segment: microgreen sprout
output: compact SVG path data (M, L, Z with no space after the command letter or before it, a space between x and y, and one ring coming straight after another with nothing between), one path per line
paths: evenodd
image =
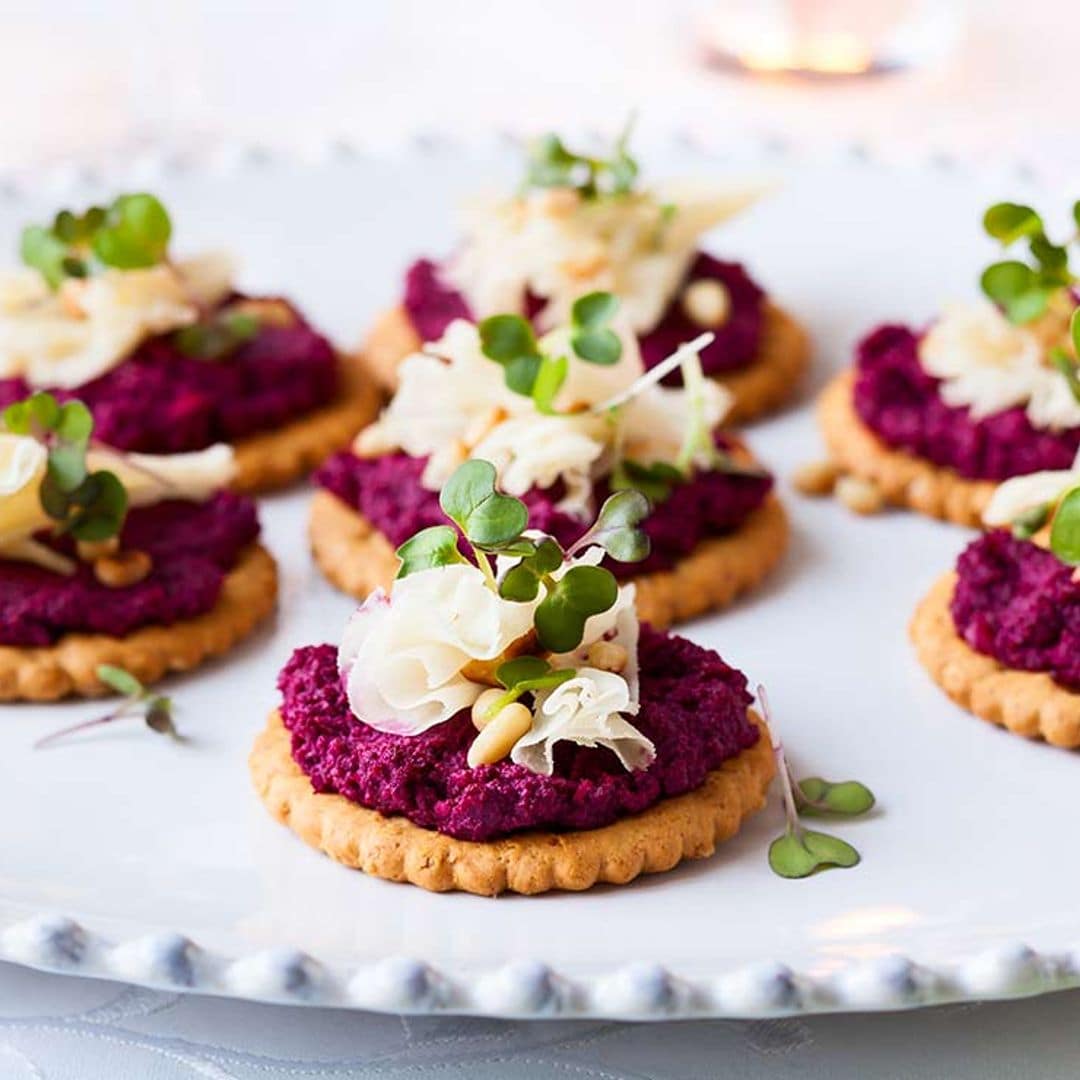
M155 266L165 260L172 229L170 218L162 203L152 194L139 193L118 196L108 207L92 206L80 215L67 210L60 211L49 226L34 225L26 227L22 234L20 247L22 260L28 266L39 271L50 287L57 290L67 278L84 278L90 275L96 265L121 269L137 269Z
M228 358L242 345L253 338L259 332L260 322L256 316L246 312L225 310L207 319L182 328L174 333L172 339L178 350L185 355L210 361L216 361Z
M1067 491L1059 503L1051 525L1050 546L1053 553L1065 564L1074 567L1080 565L1080 485Z
M140 716L148 728L158 734L165 734L178 739L179 735L173 721L173 703L169 697L153 694L133 675L124 669L111 665L102 664L97 667L96 675L103 684L124 698L123 702L111 713L61 729L43 737L34 744L35 750L50 745L70 735L121 720Z
M824 869L853 867L859 863L860 855L856 849L845 841L825 833L805 829L799 819L800 814L808 816L857 816L867 813L875 804L874 796L866 786L856 781L833 783L817 777L795 782L790 772L783 746L776 732L764 687L758 685L757 696L772 739L772 746L782 793L786 822L785 832L771 843L768 855L769 865L777 875L787 878L804 878Z
M1042 217L1029 206L1008 202L992 205L984 214L983 223L985 231L1007 249L1020 242L1027 243L1028 260L1008 259L994 263L983 272L980 281L984 293L1000 306L1009 320L1018 324L1034 321L1045 313L1056 295L1076 282L1078 278L1070 271L1068 246L1078 240L1076 231L1062 244L1051 242L1047 237ZM1073 206L1073 221L1080 229L1080 201Z
M554 401L568 374L569 358L544 353L529 321L518 314L500 314L486 318L478 325L483 355L503 366L505 384L513 392L532 398L538 411L547 415L556 415ZM576 357L585 362L605 366L617 363L622 353L622 345L617 335L608 325L618 310L619 302L611 293L594 292L577 299L571 310L571 346Z
M1080 360L1080 306L1073 312L1070 322L1070 335L1072 346L1072 355L1064 348L1057 346L1051 350L1050 357L1053 364L1066 380L1068 386L1075 400L1080 402L1080 369L1077 364Z
M529 150L524 188L574 188L584 199L592 199L607 195L616 196L628 194L633 190L639 171L638 162L628 153L628 146L635 118L631 117L613 145L608 157L582 155L568 149L559 136L553 133L546 134L535 141Z
M462 464L447 481L440 495L440 507L458 529L475 563L491 589L510 602L531 602L545 592L535 610L534 625L540 647L550 652L569 652L581 644L586 620L611 608L618 598L618 583L605 567L581 564L566 566L567 560L586 546L598 546L619 561L635 561L648 555L648 537L637 527L649 511L648 501L635 492L618 492L605 501L595 525L567 553L552 536L524 536L529 516L524 502L496 491L496 469L488 462L476 458ZM467 561L461 551L458 532L449 526L434 526L421 531L399 547L399 578L427 569ZM513 561L499 581L495 575L491 559L500 556Z
M496 698L485 712L488 718L494 717L507 705L517 700L526 693L554 688L574 677L577 671L573 668L553 669L545 658L531 655L523 655L504 662L496 669L495 678L506 691Z
M120 530L127 512L127 493L115 474L107 470L88 471L87 452L93 428L93 418L83 402L68 401L61 404L50 394L38 391L29 397L8 406L0 417L4 429L14 434L32 436L45 444L47 451L47 468L38 493L42 507L55 524L56 531L82 541L100 541L115 536Z

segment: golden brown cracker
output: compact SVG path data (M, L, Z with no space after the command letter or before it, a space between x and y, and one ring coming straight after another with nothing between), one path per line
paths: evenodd
M757 585L782 558L788 543L789 528L785 512L775 496L771 496L732 533L704 540L685 558L669 569L633 576L637 589L637 610L640 618L660 629L729 605L739 596ZM397 559L389 540L366 519L329 492L320 489L313 498L310 513L309 536L315 561L329 580L343 591L361 600L377 587L389 588L397 569Z
M818 420L827 446L836 461L845 471L873 482L891 504L912 509L929 516L963 525L980 527L982 513L997 486L995 481L966 479L952 470L900 450L890 448L860 420L853 405L854 372L849 370L835 377L821 394L818 404Z
M232 486L236 490L249 493L264 492L283 487L305 476L333 452L348 445L358 431L377 416L382 403L380 390L357 357L341 357L341 391L334 401L272 430L257 433L234 443L237 474Z
M245 637L274 610L277 594L277 569L271 554L259 544L250 545L240 556L234 568L226 575L216 606L201 615L169 625L149 625L120 638L102 634L72 633L62 637L53 645L41 647L0 646L0 701L52 701L71 695L94 697L114 693L96 677L99 664L119 666L147 685L171 672L188 671L208 658L224 653Z
M734 400L726 422L734 424L744 422L776 410L792 397L809 364L809 340L803 328L787 313L772 303L766 302L763 336L757 357L746 368L713 377L732 393ZM403 307L399 306L382 312L369 334L360 353L373 379L389 394L397 387L397 367L404 358L420 349L422 342Z
M1080 747L1080 695L1061 686L1047 673L1022 671L1008 668L992 657L976 652L957 633L950 608L957 578L953 571L940 577L917 608L908 630L919 660L934 680L954 702L975 715L1025 737L1039 737L1056 746L1072 749Z
M709 857L719 843L735 835L744 819L763 807L775 767L767 728L752 714L762 733L757 743L708 774L700 789L661 801L642 813L598 829L563 832L532 831L489 842L462 841L415 825L403 817L388 817L334 794L317 794L291 755L290 737L276 710L250 752L249 769L256 791L271 814L310 845L345 865L388 880L411 883L434 892L457 890L489 896L505 892L536 894L554 889L580 891L599 883L625 884L642 874L669 870L684 860Z

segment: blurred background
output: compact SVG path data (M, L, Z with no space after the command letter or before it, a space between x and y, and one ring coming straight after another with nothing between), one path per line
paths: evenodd
M479 138L555 126L611 129L636 107L643 136L658 130L719 142L752 137L819 146L853 142L884 155L936 154L976 159L1003 155L1062 179L1080 176L1075 69L1080 56L1080 4L1067 0L765 0L309 0L303 3L201 0L0 0L0 169L8 174L59 161L86 161L162 147L182 157L245 145L312 155L359 148L383 149L413 136Z

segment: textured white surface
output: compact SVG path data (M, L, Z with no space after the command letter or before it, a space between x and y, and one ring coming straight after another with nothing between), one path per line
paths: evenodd
M964 545L963 532L908 516L853 520L833 504L798 501L786 489L796 528L791 558L765 590L735 611L687 629L769 687L773 706L798 771L861 777L877 791L882 808L867 820L839 827L865 854L862 867L792 884L770 875L764 847L780 827L777 807L758 817L717 858L625 888L535 899L434 896L344 872L271 822L249 791L243 758L274 697L273 677L294 644L335 639L351 605L314 576L303 545L304 492L266 501L267 539L283 564L283 596L278 623L226 661L171 686L182 707L183 746L120 727L35 754L28 749L36 734L97 709L83 704L2 710L0 815L11 822L0 884L0 957L43 967L247 997L403 1011L473 1011L504 1015L763 1016L806 1010L895 1008L957 998L1025 995L1078 982L1071 951L1080 941L1075 863L1055 856L1070 844L1075 757L1002 734L952 708L920 672L905 641L905 624L918 595ZM716 251L745 258L779 298L809 323L820 349L813 387L848 359L852 342L875 318L927 318L944 296L965 295L987 250L976 234L977 211L990 196L1024 193L1012 176L926 167L886 170L862 160L790 161L776 153L745 164L784 177L779 193L716 238ZM240 157L217 173L143 163L181 223L180 247L230 238L247 261L249 285L286 289L346 343L395 292L398 271L415 252L442 250L452 241L451 205L482 178L497 184L508 168L507 154L477 157L439 148L401 160L345 159L315 167ZM753 445L782 476L819 450L810 411L804 407L754 430ZM657 151L649 166L718 172L717 162L682 144ZM41 204L15 196L0 206L0 251ZM79 198L85 190L59 175L45 197Z

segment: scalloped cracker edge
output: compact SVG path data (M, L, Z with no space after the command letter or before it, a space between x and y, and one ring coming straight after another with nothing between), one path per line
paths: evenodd
M745 368L712 377L733 394L733 405L724 423L731 424L743 423L776 410L792 398L809 365L810 354L809 339L802 326L783 310L770 302L766 302L762 339L757 356ZM397 367L405 357L420 350L423 344L404 308L400 305L383 312L376 321L362 347L361 354L371 376L387 393L392 393L397 387Z
M957 577L953 571L940 577L918 606L910 624L909 633L920 662L934 680L956 704L977 716L1019 735L1043 739L1054 746L1071 749L1080 748L1080 695L1061 686L1047 673L1023 671L1006 667L994 658L974 651L957 633L950 608Z
M788 545L789 527L786 514L776 496L771 496L732 533L704 540L672 568L632 577L637 589L636 604L639 618L660 629L730 605L741 595L758 585L782 558ZM386 536L361 515L328 491L318 490L311 501L309 538L315 562L331 583L354 598L363 599L376 588L389 589L399 566L395 551Z
M684 860L711 856L719 843L736 835L744 819L763 807L775 767L769 736L762 720L750 713L762 734L756 743L708 774L701 788L663 800L644 812L598 829L564 832L527 832L488 842L463 841L415 825L403 817L388 817L335 794L317 794L291 755L290 737L275 709L249 755L249 770L257 793L271 814L308 844L342 864L391 881L406 882L437 892L457 890L487 896L510 892L532 895L555 889L581 891L599 883L626 884L642 874L668 871Z
M297 418L273 430L260 432L234 443L237 474L232 486L234 490L249 493L266 492L284 487L305 476L335 451L347 445L359 430L375 418L382 404L382 394L358 357L343 356L340 360L342 387L339 396L329 404Z
M97 667L104 663L122 668L149 685L171 672L188 671L211 657L225 653L246 636L275 609L277 594L277 567L270 553L258 543L246 548L233 568L226 576L216 605L204 614L168 625L149 625L121 638L100 634L69 633L48 647L0 646L0 701L52 701L71 695L97 697L116 693L97 679Z
M995 481L966 479L952 470L900 450L891 449L858 418L853 403L855 373L849 370L835 377L821 393L817 408L819 425L827 447L834 460L847 472L873 482L890 504L915 510L925 515L957 524L982 528L981 515L997 486Z

